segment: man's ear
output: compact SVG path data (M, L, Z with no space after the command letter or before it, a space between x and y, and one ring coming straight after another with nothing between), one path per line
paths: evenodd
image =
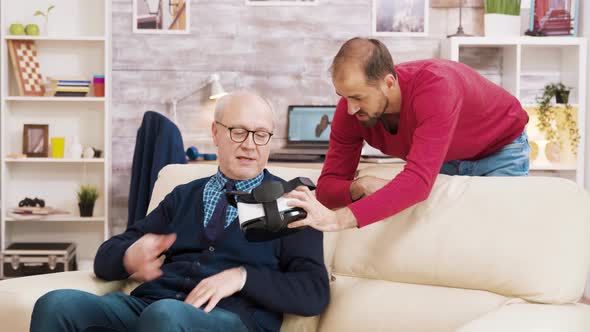
M215 121L213 121L211 126L212 136L215 146L218 146L218 139L217 134L218 132L217 127Z
M387 88L390 89L395 88L397 85L397 80L393 74L388 74L387 76L386 74L385 80L384 78Z

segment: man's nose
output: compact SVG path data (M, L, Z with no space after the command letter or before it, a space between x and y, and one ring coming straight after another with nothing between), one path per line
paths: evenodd
M250 132L249 131L248 135L245 140L241 143L241 147L245 149L254 149L256 146L254 142L254 133Z
M349 115L353 115L357 113L360 109L360 108L357 104L350 101L348 101L348 113Z

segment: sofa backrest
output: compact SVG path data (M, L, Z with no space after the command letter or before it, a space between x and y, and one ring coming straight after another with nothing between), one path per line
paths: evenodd
M439 175L428 199L396 215L361 229L348 230L339 234L332 265L333 273L387 281L490 291L508 297L515 297L534 302L559 304L577 302L583 292L590 265L590 199L588 193L572 182L564 179L543 177L464 177ZM389 171L380 167L361 169L359 176L371 175L387 179L393 178Z
M186 165L176 164L171 164L161 169L158 175L158 179L154 187L147 213L154 209L164 197L176 187L176 186L190 182L196 179L207 177L214 175L217 171L217 165L209 164L190 164ZM306 169L283 167L268 167L267 169L273 174L287 180L300 176L306 176L316 183L321 171L318 169Z

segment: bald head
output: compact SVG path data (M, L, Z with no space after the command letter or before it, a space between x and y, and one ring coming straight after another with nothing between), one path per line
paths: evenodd
M223 122L225 116L231 117L231 115L239 110L244 110L252 114L253 117L260 116L267 117L272 121L273 131L276 124L276 118L272 106L268 100L251 91L243 90L228 94L217 101L214 116L214 121Z
M387 48L383 43L376 39L372 39L356 37L344 43L337 54L334 58L332 63L331 70L333 78L337 77L343 67L358 67L363 71L367 82L371 83L383 78L385 75L392 74L396 77L393 59Z
M275 126L275 117L270 103L255 93L247 91L239 91L225 96L217 102L215 113L215 120L212 124L212 136L218 151L218 162L220 171L229 178L237 180L244 180L253 178L261 173L266 165L270 151L270 142Z

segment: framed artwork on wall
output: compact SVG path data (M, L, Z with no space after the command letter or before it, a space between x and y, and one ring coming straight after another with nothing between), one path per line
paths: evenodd
M319 0L245 0L246 5L255 6L298 6L313 5L317 5Z
M30 124L24 124L23 129L23 149L22 153L29 157L39 157L48 158L48 125Z
M133 0L133 33L164 34L188 34L190 26L190 0Z
M372 27L372 34L378 36L427 36L428 30L429 0L373 0Z
M531 0L531 14L528 35L545 36L577 36L578 32L579 0Z

